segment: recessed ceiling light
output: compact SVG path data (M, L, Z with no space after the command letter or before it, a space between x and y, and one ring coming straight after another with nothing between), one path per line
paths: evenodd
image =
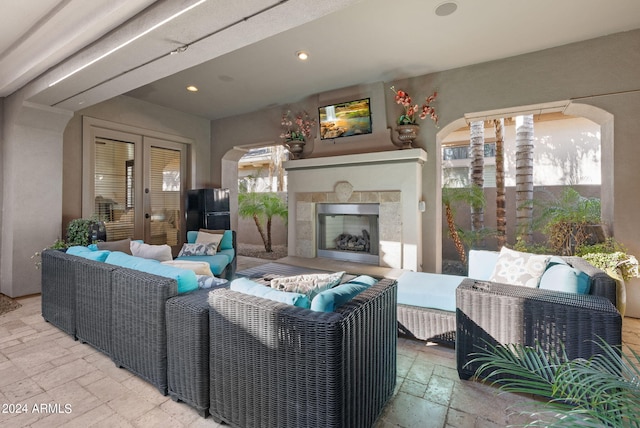
M191 86L187 86L186 89L191 92L197 92L198 90L199 89L195 86L193 85L189 85Z
M435 14L438 16L442 17L447 16L452 14L456 11L458 7L456 3L452 1L448 1L438 5L435 9Z
M307 52L303 51L299 51L295 53L296 57L302 61L306 61L309 57L309 55Z

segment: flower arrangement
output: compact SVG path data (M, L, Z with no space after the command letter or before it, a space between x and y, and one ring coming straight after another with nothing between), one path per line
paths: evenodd
M437 93L436 91L431 95L425 99L425 102L421 107L416 104L412 104L412 100L410 96L407 92L400 90L396 90L394 86L390 88L395 94L395 100L397 104L402 105L404 109L404 113L400 115L397 121L397 125L405 125L412 124L417 125L417 113L419 118L423 120L429 117L437 124L439 118L434 109L431 105L437 97Z
M280 136L283 140L288 141L294 140L305 141L306 139L311 137L311 132L316 123L315 119L312 119L306 111L301 112L292 117L291 111L286 111L282 116L281 125L284 130Z

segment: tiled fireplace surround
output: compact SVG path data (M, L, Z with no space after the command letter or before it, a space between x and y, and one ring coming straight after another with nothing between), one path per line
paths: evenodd
M426 152L421 149L410 149L352 155L297 160L286 162L285 167L288 173L288 198L289 202L288 241L289 255L307 258L316 258L316 203L379 203L379 234L380 266L408 269L416 271L420 270L422 254L421 235L422 214L419 209L419 203L422 199L422 166L426 161Z

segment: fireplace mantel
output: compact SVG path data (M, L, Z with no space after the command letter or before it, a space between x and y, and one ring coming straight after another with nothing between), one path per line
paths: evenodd
M383 163L410 162L416 162L423 166L427 159L427 153L422 149L409 149L407 150L398 150L348 155L294 160L285 162L285 169L289 171L304 169L310 169L328 167L351 166L373 164Z
M311 258L317 257L316 248L316 204L331 202L364 203L380 203L380 266L421 271L422 249L421 238L422 232L422 214L419 203L424 200L422 193L422 168L427 159L427 153L421 149L409 149L329 157L302 159L285 162L284 166L288 173L288 202L289 206L288 233L289 255Z

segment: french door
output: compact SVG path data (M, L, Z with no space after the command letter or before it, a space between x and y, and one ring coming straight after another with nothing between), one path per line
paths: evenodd
M85 170L83 185L83 217L87 218L94 215L105 223L108 242L125 238L142 239L146 243L157 245L168 244L177 252L184 241L183 210L183 203L186 186L187 147L185 143L134 133L92 126L89 135L84 135L92 142L84 147L91 153L85 153Z

